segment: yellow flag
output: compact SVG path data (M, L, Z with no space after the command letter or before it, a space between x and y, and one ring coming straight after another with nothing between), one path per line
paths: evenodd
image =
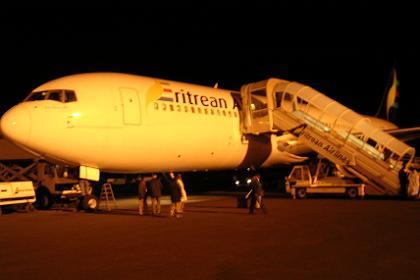
M397 84L397 76L396 71L394 68L393 75L393 80L391 85L388 91L387 97L386 108L387 119L389 119L389 114L390 110L394 103L398 95Z

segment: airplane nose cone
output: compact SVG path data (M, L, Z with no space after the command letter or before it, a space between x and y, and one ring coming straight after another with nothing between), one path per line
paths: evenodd
M23 106L17 105L8 111L1 117L0 124L1 131L2 135L11 140L18 143L22 144L26 144L29 140L31 128L31 122L29 110Z

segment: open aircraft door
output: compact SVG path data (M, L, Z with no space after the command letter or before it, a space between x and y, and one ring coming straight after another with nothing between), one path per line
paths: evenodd
M242 86L241 91L243 115L242 131L246 134L257 134L266 133L271 131L270 112L268 102L265 80L261 82L253 83Z
M276 106L278 96L276 93L287 84L287 81L276 79L269 79L242 86L241 91L242 105L242 132L245 134L253 134L257 135L260 134L277 132L278 130L273 124L273 111Z

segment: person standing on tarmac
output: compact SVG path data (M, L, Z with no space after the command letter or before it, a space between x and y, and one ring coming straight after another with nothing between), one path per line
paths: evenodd
M182 215L180 212L180 207L181 195L177 181L173 172L169 172L169 180L168 184L172 205L171 203L170 211L169 215L172 217L174 216L178 217L182 217Z
M156 174L153 174L152 178L150 182L151 195L152 203L152 214L155 215L159 215L161 207L160 206L160 198L162 194L162 184L159 178Z
M419 199L420 194L419 190L420 184L419 179L419 175L417 171L412 167L409 168L408 183L408 187L407 191L408 195L411 199Z
M266 210L262 200L263 198L264 192L263 187L260 181L260 176L261 175L257 174L255 175L254 175L251 181L250 188L251 188L247 195L246 199L250 199L249 210L249 214L254 214L256 208L261 208L265 214Z
M178 173L175 178L176 178L176 182L177 182L181 197L180 206L180 210L182 214L184 210L185 201L186 202L188 198L187 199L187 194L185 188L185 184L184 184L180 173Z
M144 206L146 202L145 200L147 191L146 180L144 176L142 176L139 181L138 186L138 191L139 205L138 209L140 217L141 216L144 214Z
M406 199L408 196L408 188L409 180L408 178L409 174L407 166L407 162L403 162L401 169L399 171L400 190L400 194L402 198Z

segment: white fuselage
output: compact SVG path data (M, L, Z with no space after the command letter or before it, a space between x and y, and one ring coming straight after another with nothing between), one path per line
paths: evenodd
M183 171L219 169L228 169L252 166L256 167L297 162L303 159L288 152L301 153L310 151L307 147L295 145L280 145L283 140L289 142L293 140L290 135L276 136L267 136L265 141L251 137L245 137L241 134L240 123L240 111L233 95L240 95L231 91L165 80L132 75L111 73L93 73L68 76L48 82L34 89L33 93L45 93L46 99L28 97L26 101L18 104L3 115L1 122L2 133L7 138L22 147L41 156L73 164L92 167L111 172L138 172ZM77 100L66 100L63 96L67 90L74 92ZM53 91L61 92L61 100L49 100L48 95L53 99Z

